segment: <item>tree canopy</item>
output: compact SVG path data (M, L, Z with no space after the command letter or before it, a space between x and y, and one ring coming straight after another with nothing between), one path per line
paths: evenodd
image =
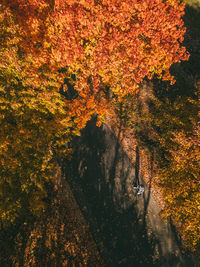
M0 48L0 118L1 126L0 149L0 200L1 220L13 221L20 214L25 206L33 212L38 208L33 206L40 202L45 194L44 185L54 174L55 158L56 150L69 141L71 135L78 134L95 112L100 115L98 117L101 122L105 113L109 108L109 102L105 95L105 91L108 86L119 101L126 95L135 93L139 85L146 77L150 79L155 76L175 82L169 71L171 64L189 59L186 50L181 44L185 31L182 19L184 12L184 4L174 0L128 0L124 1L114 0L26 0L0 0L0 35L1 39ZM69 99L58 94L62 85L62 91L68 91L70 87L63 83L66 78L72 82L72 74L75 78L73 84L76 96Z
M19 0L13 1L1 0L2 4L7 7L3 12L4 17L9 10L13 17L13 24L17 23L20 28L20 38L19 43L23 53L25 53L30 62L27 67L29 71L31 66L32 72L26 78L28 83L32 83L31 76L35 74L34 79L34 86L38 77L38 82L44 81L45 74L52 74L60 67L68 67L70 72L76 74L77 78L75 87L84 96L89 91L88 77L91 77L92 85L94 93L99 90L101 82L108 83L114 92L119 95L123 95L134 91L139 83L143 80L145 76L151 77L155 74L162 78L173 81L173 77L169 74L169 69L172 64L188 58L185 48L180 45L183 40L185 29L181 18L184 13L184 4L176 0L170 0L166 1L160 0L144 0L140 1L134 0L121 1L105 0L95 1L75 0L71 1L57 0L45 1L47 0L33 1L29 1Z

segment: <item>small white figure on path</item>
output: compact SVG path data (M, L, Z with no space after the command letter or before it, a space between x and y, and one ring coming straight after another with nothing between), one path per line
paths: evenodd
M133 186L133 188L137 190L137 194L140 195L143 193L144 193L144 185L139 185L137 186Z

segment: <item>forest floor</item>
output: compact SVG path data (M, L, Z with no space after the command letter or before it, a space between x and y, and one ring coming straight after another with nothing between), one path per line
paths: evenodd
M18 229L13 230L17 233L11 236L16 238L10 241L8 232L0 236L1 243L3 246L0 252L0 260L1 266L5 267L16 266L36 267L73 266L81 267L86 266L94 266L101 267L105 266L103 261L100 256L97 248L89 229L88 223L85 220L67 182L63 176L62 176L60 168L58 168L55 178L53 186L50 190L49 202L45 212L32 222L26 223Z

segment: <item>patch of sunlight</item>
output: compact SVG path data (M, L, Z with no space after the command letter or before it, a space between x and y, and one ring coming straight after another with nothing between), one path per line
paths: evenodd
M196 8L199 8L200 6L200 0L184 0L186 3L187 4Z

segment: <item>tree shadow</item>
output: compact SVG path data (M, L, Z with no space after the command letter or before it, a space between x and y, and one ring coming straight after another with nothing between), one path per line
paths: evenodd
M74 150L71 161L67 159L63 162L63 170L78 203L84 215L90 226L90 229L96 242L99 251L107 266L177 266L178 258L174 259L174 255L168 255L167 262L162 253L160 242L153 232L149 231L146 221L146 215L152 187L148 187L143 201L137 196L135 191L132 186L135 181L135 168L126 154L120 146L117 139L105 124L99 128L95 125L95 118L89 122L83 131L81 137L74 138L72 146ZM139 212L138 205L142 206L142 213Z
M190 53L190 57L188 61L184 61L180 63L173 64L170 69L171 74L175 77L176 82L174 85L170 85L169 82L163 81L158 79L154 79L154 93L160 100L164 100L167 97L172 101L176 100L178 96L182 96L191 97L195 99L197 97L195 93L196 91L196 85L200 78L200 17L200 5L186 5L185 11L185 15L183 16L184 24L186 28L186 32L184 38L183 44L186 48L189 53Z

